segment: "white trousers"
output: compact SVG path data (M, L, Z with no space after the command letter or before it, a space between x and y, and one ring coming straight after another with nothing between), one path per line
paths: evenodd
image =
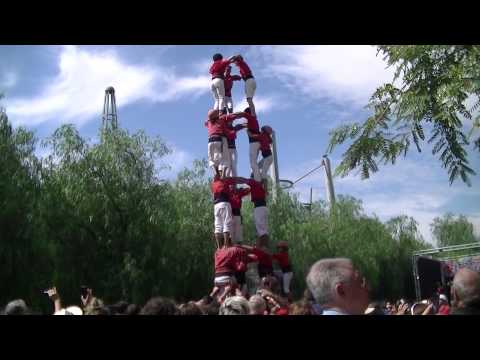
M258 266L256 262L251 262L247 264L246 280L248 293L250 296L255 294L260 284L260 279L258 273Z
M245 81L245 92L246 98L253 98L256 90L256 83L255 78L250 78Z
M231 237L233 242L236 243L241 243L243 240L243 233L241 220L241 216L233 216L233 221L232 226Z
M268 224L267 217L268 213L267 208L266 206L262 206L258 207L254 207L254 218L257 234L258 237L262 236L266 234L268 234Z
M215 78L214 80L213 78L211 85L211 89L215 103L214 104L214 109L221 111L222 111L225 106L225 93L224 80L219 78Z
M230 159L228 145L226 138L222 136L222 141L208 142L208 163L210 167L216 166L221 170L226 167L230 167Z
M221 233L230 232L232 228L232 212L230 203L226 202L222 202L214 205L214 221L215 233L217 234Z
M226 176L231 177L236 177L237 175L237 168L238 154L236 148L227 148L229 156L229 166L226 172Z
M288 273L283 273L282 278L283 285L283 289L285 294L289 294L290 292L290 287L291 281L293 277L293 272L286 272Z
M225 96L225 104L228 109L232 109L233 111L233 102L232 97Z
M273 162L273 156L271 155L263 159L258 163L258 166L260 170L261 177L262 179L266 179L268 176L268 172L270 167Z
M254 177L255 181L261 181L261 176L259 167L257 161L258 156L260 149L260 143L258 142L253 142L249 144L249 154L250 164Z

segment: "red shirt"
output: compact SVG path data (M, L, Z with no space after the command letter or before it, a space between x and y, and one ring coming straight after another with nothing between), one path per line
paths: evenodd
M216 76L221 76L223 79L226 68L230 63L227 59L224 59L220 60L214 61L209 70L209 72L212 76L212 78Z
M231 90L233 86L233 82L239 80L241 80L241 77L238 75L227 75L224 80L225 92L225 96L229 97L233 96L231 94Z
M228 201L229 193L230 191L229 186L235 184L235 181L232 179L217 179L219 180L214 180L211 184L211 190L215 199L220 199L223 195L223 197L227 196L226 197L225 201Z
M239 258L243 256L245 250L238 247L231 247L227 248L223 248L216 250L215 255L215 274L226 272L232 272L232 273L236 271L236 266Z
M232 209L241 209L242 203L242 198L250 193L250 189L240 189L238 190L230 191L229 194L229 201L231 205Z
M259 133L259 126L258 121L256 115L255 117L248 113L244 113L242 114L247 120L247 129L255 133Z
M235 271L238 272L246 272L247 268L248 258L248 251L240 247L236 247L240 250L239 251L235 258Z
M270 145L271 143L272 145L272 140L269 134L265 133L266 132L262 132L258 134L252 134L251 138L258 140L260 143L260 150L262 151L266 151L271 150Z
M215 136L223 136L224 134L224 130L222 122L221 123L218 119L214 122L207 120L204 125L207 127L208 131L208 137Z
M289 309L286 307L282 307L275 311L275 315L289 315Z
M234 62L237 67L239 68L240 74L243 77L241 78L245 78L247 76L252 75L252 73L249 67L244 60L238 60Z
M439 309L437 314L440 315L449 315L450 311L450 307L447 305L441 305Z
M265 200L266 196L265 190L264 189L261 183L256 181L253 179L249 179L247 183L250 187L251 193L251 200L252 202Z
M238 118L238 115L229 114L227 115L222 115L214 122L207 120L205 123L205 127L207 127L208 131L208 135L209 137L214 136L227 136L228 133L227 126L236 119Z
M263 266L271 268L273 267L272 256L268 253L259 248L256 247L255 246L251 252L253 254L257 257L259 265L263 265Z
M286 268L290 265L289 260L288 252L280 252L278 253L277 253L272 256L274 260L276 260L279 264L281 268Z

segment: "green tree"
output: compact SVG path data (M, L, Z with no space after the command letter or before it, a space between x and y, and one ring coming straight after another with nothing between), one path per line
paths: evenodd
M47 243L41 241L37 234L38 219L35 215L41 188L39 174L40 164L34 154L35 145L36 141L32 133L21 127L13 129L4 110L0 108L0 299L5 301L20 297L38 299L41 295L42 288L49 276L44 274L53 268L50 262L50 250Z
M460 215L457 217L450 213L446 213L443 217L435 217L431 226L432 233L436 240L439 247L455 245L467 244L480 241L474 237L473 226L464 215Z
M450 184L460 176L463 181L470 185L469 176L476 173L468 166L467 146L474 130L480 128L480 116L478 112L480 105L480 46L467 45L463 46L457 45L442 46L438 45L423 45L397 46L383 45L378 47L378 52L382 53L389 66L395 66L396 70L393 81L376 89L367 106L373 113L365 122L343 125L332 131L328 151L332 152L334 148L348 140L352 141L335 173L345 176L354 169L360 169L362 178L368 178L371 172L377 172L379 162L394 164L398 157L406 155L413 143L420 153L427 129L430 134L428 142L434 144L432 153L438 156L443 166L448 170ZM464 133L461 117L462 115L472 126L469 137ZM467 109L466 100L470 97L473 101L473 105ZM480 151L480 136L473 142Z

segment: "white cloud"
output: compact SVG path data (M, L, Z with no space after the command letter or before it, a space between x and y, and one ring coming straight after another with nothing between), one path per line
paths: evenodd
M351 46L341 45L327 46L267 46L250 49L251 55L266 62L261 71L262 75L276 77L280 79L289 87L307 97L316 99L323 98L329 98L340 104L348 105L351 101L356 105L365 105L373 92L379 85L392 80L394 69L386 68L386 64L380 56L376 57L376 48L372 46L358 45Z
M190 167L195 157L189 152L179 148L173 143L167 143L168 147L173 151L171 153L161 158L157 163L157 169L166 165L170 168L161 171L161 176L169 180L172 180L176 178L178 173L186 167Z
M7 108L11 121L16 125L20 124L33 125L52 120L59 122L74 122L80 125L95 117L100 117L103 105L104 89L110 85L116 89L117 107L121 107L143 99L156 102L170 101L182 96L209 91L209 76L178 76L172 69L148 65L132 65L123 62L113 50L95 51L89 51L73 46L64 46L60 54L59 61L59 72L41 92L40 94L32 98L18 98L8 99Z
M0 80L0 91L14 87L17 84L18 78L16 73L11 71L6 71L1 75Z
M278 103L274 97L272 96L263 97L259 96L257 98L257 96L253 98L256 113L259 114L268 112L278 105ZM243 99L241 103L235 106L236 111L242 111L249 106L246 100L247 99Z

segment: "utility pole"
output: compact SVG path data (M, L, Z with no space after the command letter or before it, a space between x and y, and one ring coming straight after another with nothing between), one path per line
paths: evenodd
M331 210L335 203L335 195L332 177L330 161L326 155L323 156L322 164L324 168L325 172L325 180L326 194L326 198L330 206Z
M272 181L272 186L273 190L272 192L272 196L274 203L276 200L278 195L279 183L279 169L278 164L277 149L276 134L274 130L272 133L272 149L273 161L273 165L270 172Z

